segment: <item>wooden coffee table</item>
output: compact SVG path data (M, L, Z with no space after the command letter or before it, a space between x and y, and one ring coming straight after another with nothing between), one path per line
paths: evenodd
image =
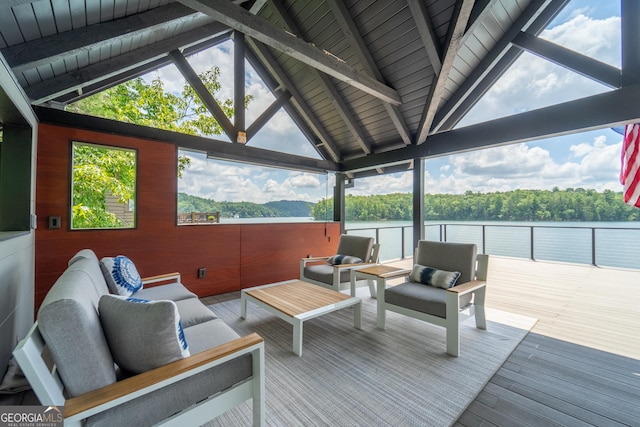
M344 308L354 306L354 327L358 329L362 327L361 299L357 298L299 280L293 280L245 289L241 290L241 317L246 320L247 300L252 302L293 325L293 352L300 357L302 353L303 322L310 319Z

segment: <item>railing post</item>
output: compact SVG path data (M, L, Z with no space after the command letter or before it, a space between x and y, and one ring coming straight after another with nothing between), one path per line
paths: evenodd
M401 228L401 259L405 259L405 228L403 225Z
M482 225L482 253L485 254L486 254L486 226L484 225Z
M531 260L535 260L534 247L534 227L532 226L530 226L530 258Z
M593 266L597 266L596 259L596 230L593 226L591 229L592 233L591 245L592 251L592 264Z

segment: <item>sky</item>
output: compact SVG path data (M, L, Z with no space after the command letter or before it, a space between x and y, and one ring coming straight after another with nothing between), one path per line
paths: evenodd
M492 192L519 189L587 188L592 189L622 191L618 181L622 135L607 129L477 151L426 160L425 187L428 193ZM179 191L215 200L265 202L276 200L302 200L314 202L333 194L334 174L321 175L260 167L245 164L212 160L191 152L182 152L191 158L191 166L179 182ZM525 52L456 127L501 117L603 92L608 88ZM544 32L541 37L616 67L620 66L620 7L618 1L572 0ZM284 111L280 110L250 142L251 146L318 158L317 153ZM229 42L188 58L193 68L200 72L214 65L221 67L222 98L233 98L233 44ZM353 188L347 190L347 194L364 195L412 191L412 171L356 180ZM248 125L275 100L253 68L246 66L246 91L254 98L245 114ZM169 66L150 74L148 78L162 77L166 90L180 91L185 80L174 66ZM228 140L222 135L216 139Z

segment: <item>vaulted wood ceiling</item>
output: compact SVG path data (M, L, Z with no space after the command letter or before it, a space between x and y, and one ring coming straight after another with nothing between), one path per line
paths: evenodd
M0 53L33 105L57 108L173 62L201 96L234 144L207 139L190 143L190 148L219 153L219 157L283 166L340 171L357 176L407 169L415 159L625 123L640 119L640 63L638 34L634 29L640 21L640 7L635 0L622 0L623 69L614 68L537 37L569 0L153 0L3 0L0 4ZM468 127L455 129L460 120L523 51L531 52L611 87L603 94ZM204 92L185 58L231 38L274 93L276 100L254 123L246 123L242 113L231 120L224 118L212 96ZM296 156L251 147L251 138L279 107L284 107L324 160L314 163ZM36 111L42 120L72 120L58 112L38 107ZM243 99L243 85L236 85L236 98ZM242 65L237 65L236 76L244 76ZM241 143L245 133L248 143Z

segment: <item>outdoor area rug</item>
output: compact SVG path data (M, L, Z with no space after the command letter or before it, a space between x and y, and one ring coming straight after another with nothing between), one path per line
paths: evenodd
M443 328L393 313L387 312L387 329L383 331L375 328L376 300L369 297L366 289L358 290L363 300L363 330L353 328L353 309L347 308L304 322L303 351L301 358L292 353L292 326L249 302L246 321L240 318L240 299L233 300L208 306L240 335L256 332L264 338L266 353L266 426L445 426L453 424L533 326L535 319L493 310L487 312L487 331L476 329L474 318L467 319L461 326L461 355L458 359L445 353L445 332ZM251 402L246 402L206 424L211 427L251 425Z

